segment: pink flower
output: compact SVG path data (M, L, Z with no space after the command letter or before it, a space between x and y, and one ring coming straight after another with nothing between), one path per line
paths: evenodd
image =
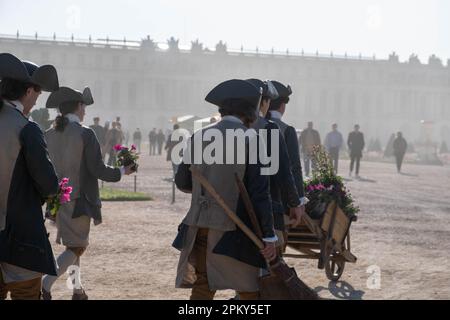
M70 202L71 198L70 200L70 194L62 194L60 198L60 203L63 204Z
M137 147L133 144L131 147L132 152L133 151L136 151L137 149Z
M66 194L70 194L69 195L72 193L73 189L72 187L67 187L62 191Z
M119 145L115 145L114 148L115 151L121 151L124 147L118 144Z
M307 188L307 191L311 192L315 190L314 186L309 185Z

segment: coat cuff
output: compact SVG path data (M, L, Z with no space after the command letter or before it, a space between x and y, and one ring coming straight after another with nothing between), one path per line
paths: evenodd
M304 206L309 203L309 199L306 197L302 197L301 199L300 197L300 202L301 202L300 206Z
M263 242L270 243L274 243L278 241L278 237L275 235L274 237L268 238L263 238Z

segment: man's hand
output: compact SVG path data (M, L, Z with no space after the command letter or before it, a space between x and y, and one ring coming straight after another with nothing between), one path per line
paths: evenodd
M298 206L300 207L292 208L290 210L290 223L292 228L295 228L300 225L302 218L305 213L305 206Z
M261 253L268 262L274 261L277 256L277 253L275 243L273 242L265 242L265 247L262 251L261 249Z

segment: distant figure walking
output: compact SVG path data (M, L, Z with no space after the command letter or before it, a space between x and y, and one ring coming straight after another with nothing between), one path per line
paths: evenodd
M162 155L162 151L165 141L165 136L162 130L160 129L158 133L156 138L157 142L158 151L158 155Z
M169 136L166 142L165 149L167 151L167 155L166 160L171 162L172 164L173 174L175 178L175 176L178 168L178 164L174 163L174 160L176 159L172 159L172 154L173 148L181 141L172 141L173 132L172 132ZM173 131L179 130L178 129L181 127L177 124L175 124L173 128Z
M394 153L393 144L396 137L397 136L393 133L390 137L385 149L384 154L384 158L388 158L394 156Z
M308 127L301 133L300 140L301 147L304 159L304 168L306 176L310 176L310 169L312 166L312 170L315 170L316 164L312 158L314 149L315 147L319 147L321 144L321 140L319 132L313 128L313 122L308 122Z
M141 152L141 148L142 136L141 132L139 128L137 128L133 135L133 142L135 146L136 146L139 153Z
M394 153L396 160L396 162L398 173L401 173L401 169L404 157L406 153L408 146L407 142L404 138L402 134L402 132L398 132L396 138L393 143L393 147Z
M354 131L349 134L347 143L349 149L351 162L350 165L350 175L351 177L356 163L356 169L355 173L357 178L359 178L360 165L360 161L363 155L362 153L365 146L364 136L362 132L359 131L361 126L355 124Z
M122 138L121 131L118 130L116 122L112 122L112 129L108 131L107 137L106 137L108 149L107 148L109 154L108 165L111 166L115 166L116 162L116 152L114 149L115 145L122 144Z
M150 147L149 154L150 156L155 155L156 155L156 145L157 137L156 128L154 128L149 134L149 149Z
M338 130L338 125L333 123L332 127L332 131L328 133L325 139L324 144L333 162L333 165L336 175L338 172L339 156L340 150L344 142L342 135Z
M100 118L98 117L96 117L92 120L94 120L94 124L91 126L90 127L95 133L99 142L101 149L102 154L102 158L104 158L105 151L106 129L99 124L100 122Z

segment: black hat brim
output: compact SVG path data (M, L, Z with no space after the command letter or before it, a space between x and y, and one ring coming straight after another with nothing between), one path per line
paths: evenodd
M8 53L2 53L0 56L0 79L8 78L27 83L30 83L39 86L44 91L53 92L59 89L59 84L57 72L54 66L50 65L38 66L28 62L23 62L13 55ZM35 70L31 76L28 70Z
M63 104L69 102L77 102L82 103L86 105L92 105L94 102L90 88L86 87L82 93L73 89L66 87L62 87L57 91L52 93L49 97L46 104L46 108L59 108Z
M277 91L280 99L285 99L289 98L292 94L293 93L291 88L288 84L288 86L286 86L281 83L277 81L271 81L273 85Z
M255 87L259 87L263 88L263 97L268 98L271 100L275 100L279 98L278 92L270 80L264 81L257 79L249 79L245 81L247 81L254 85Z
M227 107L226 101L233 100L243 100L247 102L256 108L258 107L262 92L262 88L257 88L252 84L244 80L233 79L224 82L215 87L207 96L205 100L210 103L220 107Z

